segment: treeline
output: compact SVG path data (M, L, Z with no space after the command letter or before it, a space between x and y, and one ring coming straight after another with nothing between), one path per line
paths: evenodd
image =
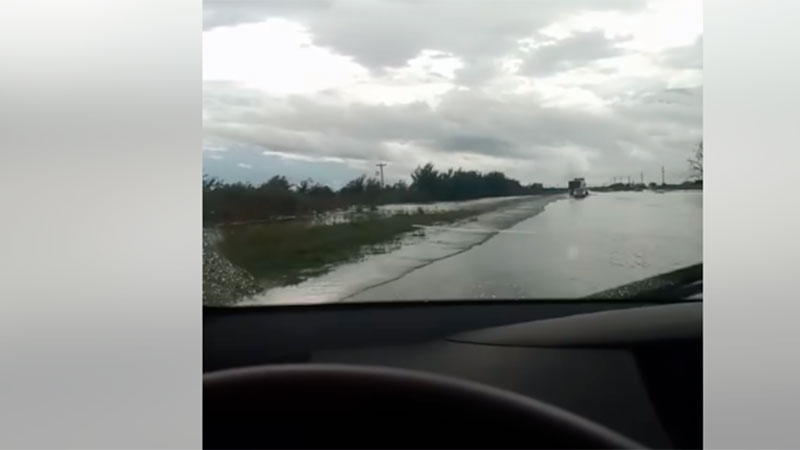
M283 216L305 215L314 212L320 212L357 205L369 206L393 203L464 200L488 197L536 194L563 190L543 187L539 182L525 185L497 171L485 173L475 171L455 170L439 171L430 163L415 169L411 174L412 184L401 181L383 187L378 179L362 175L350 181L338 191L309 179L293 185L283 176L276 176L258 186L247 183L228 183L212 177L203 176L203 218L205 223L219 223L267 219Z
M703 186L702 179L686 180L679 184L662 184L654 182L651 182L647 184L637 183L625 184L627 183L617 183L606 186L598 186L590 187L591 190L599 192L632 191L655 190L702 190Z

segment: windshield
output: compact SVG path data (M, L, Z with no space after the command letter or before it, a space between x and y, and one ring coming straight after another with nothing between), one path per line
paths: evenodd
M445 300L627 298L673 289L674 300L700 297L702 290L702 24L701 1L567 2L559 0L479 2L204 1L203 62L203 304L225 306Z

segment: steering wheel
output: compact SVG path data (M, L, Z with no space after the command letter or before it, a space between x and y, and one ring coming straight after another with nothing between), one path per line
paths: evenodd
M204 375L204 448L345 448L435 448L619 448L623 449L644 448L640 445L602 426L551 405L521 395L480 384L450 377L400 369L365 366L314 364L264 366L227 370Z

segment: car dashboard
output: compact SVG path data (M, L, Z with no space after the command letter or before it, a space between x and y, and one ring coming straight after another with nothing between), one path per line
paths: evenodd
M547 402L594 421L653 448L698 448L702 446L702 301L672 302L573 300L567 301L469 301L226 308L206 308L204 312L204 371L269 364L296 363L329 363L385 366L448 375L497 387Z

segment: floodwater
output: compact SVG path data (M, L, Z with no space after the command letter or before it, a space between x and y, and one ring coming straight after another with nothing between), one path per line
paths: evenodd
M448 201L425 203L409 203L378 205L374 210L367 208L352 207L318 214L312 222L316 225L328 225L347 222L370 215L376 215L387 216L399 213L414 213L420 211L428 213L445 212L459 210L471 210L478 211L490 209L502 205L512 205L525 196L510 196L508 197L493 197L462 201Z
M453 257L441 260L408 274L398 280L361 292L350 301L414 299L550 298L567 298L584 296L697 263L702 262L702 192L624 192L620 193L596 193L584 199L566 199L550 203L543 212L500 232L483 244Z
M328 273L293 286L272 289L245 300L242 304L281 304L380 301L479 299L493 298L526 299L579 297L697 263L702 261L702 192L623 192L619 193L595 193L584 199L572 199L562 195L515 198L478 218L443 227L428 227L416 236L409 236L399 248L388 253L368 256L358 262L341 265Z

